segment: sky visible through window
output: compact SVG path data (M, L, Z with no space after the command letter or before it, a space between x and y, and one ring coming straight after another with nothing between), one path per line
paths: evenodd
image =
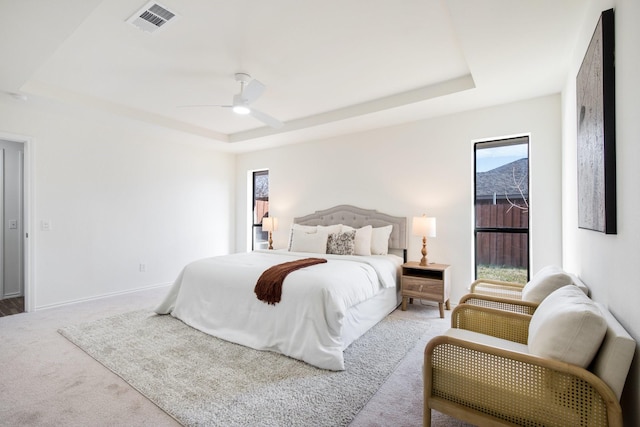
M528 157L528 144L518 144L516 145L510 145L480 149L476 150L476 172L485 172L520 159Z

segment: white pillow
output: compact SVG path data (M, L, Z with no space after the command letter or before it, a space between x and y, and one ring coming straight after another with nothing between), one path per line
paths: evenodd
M553 292L541 302L533 315L529 326L528 343L529 350L532 354L562 361L584 367L588 366L599 349L607 329L606 321L596 304L575 285L568 285Z
M317 228L318 231L323 231L327 233L325 234L336 234L341 232L342 231L342 227L341 223L336 225L332 225L326 226L318 225Z
M387 225L389 226L380 227L372 229L371 248L371 255L388 255L389 240L393 225Z
M543 300L554 291L568 285L573 284L573 279L559 267L550 265L552 266L547 266L538 271L528 283L522 288L522 300L530 302L540 303Z
M297 224L291 224L290 233L288 246L288 250L291 251L291 246L294 230L299 231L301 231L307 233L316 233L318 229L317 226L309 226Z
M369 225L358 229L356 229L354 255L364 255L368 256L371 255L371 247L372 231L373 227ZM353 231L355 228L349 226L343 225L342 228L342 232Z
M317 232L318 228L317 226L311 226L296 224L292 224L291 229L292 230L298 230L303 231L307 233L313 233Z
M328 235L323 232L308 233L303 230L292 229L290 251L295 252L308 252L322 254L326 253Z

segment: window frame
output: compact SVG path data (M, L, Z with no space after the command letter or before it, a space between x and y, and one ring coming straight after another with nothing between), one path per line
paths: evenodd
M255 251L256 247L265 246L266 249L265 243L268 243L268 232L262 232L262 220L264 217L268 217L269 209L266 210L266 215L260 218L260 222L257 222L257 215L256 208L258 199L256 197L256 176L266 176L269 183L269 169L263 169L261 170L254 170L251 174L251 191L252 195L251 200L251 224L250 228L251 242L251 249ZM266 201L268 207L269 199L269 187L267 184L267 192ZM258 241L258 236L260 237Z
M530 135L519 135L517 136L476 141L473 144L473 231L474 237L473 241L474 261L474 279L478 280L478 233L495 233L518 234L526 234L526 251L527 255L526 260L527 281L530 280L531 268L531 224L530 217L531 213L530 178ZM526 144L527 148L527 200L528 204L527 227L478 227L477 192L478 162L477 153L480 146L484 149L515 145Z

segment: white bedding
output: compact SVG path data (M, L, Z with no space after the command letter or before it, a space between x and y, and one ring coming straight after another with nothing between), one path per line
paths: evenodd
M315 254L280 251L254 251L204 259L188 264L180 274L164 300L155 310L159 314L170 314L197 329L220 338L257 349L278 352L325 369L344 370L343 350L351 342L343 343L342 330L344 316L350 308L375 296L386 288L396 287L398 270L403 258L394 255L380 256L350 256ZM254 292L256 281L264 270L276 264L309 257L325 257L329 262L297 270L289 274L283 283L281 301L274 306L258 300Z

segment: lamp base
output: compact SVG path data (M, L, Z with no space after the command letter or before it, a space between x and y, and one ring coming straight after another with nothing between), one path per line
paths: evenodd
M419 264L421 266L427 266L428 262L427 257L427 252L426 243L427 241L426 236L423 236L422 244L423 242L422 251L421 249L422 256L421 260Z

